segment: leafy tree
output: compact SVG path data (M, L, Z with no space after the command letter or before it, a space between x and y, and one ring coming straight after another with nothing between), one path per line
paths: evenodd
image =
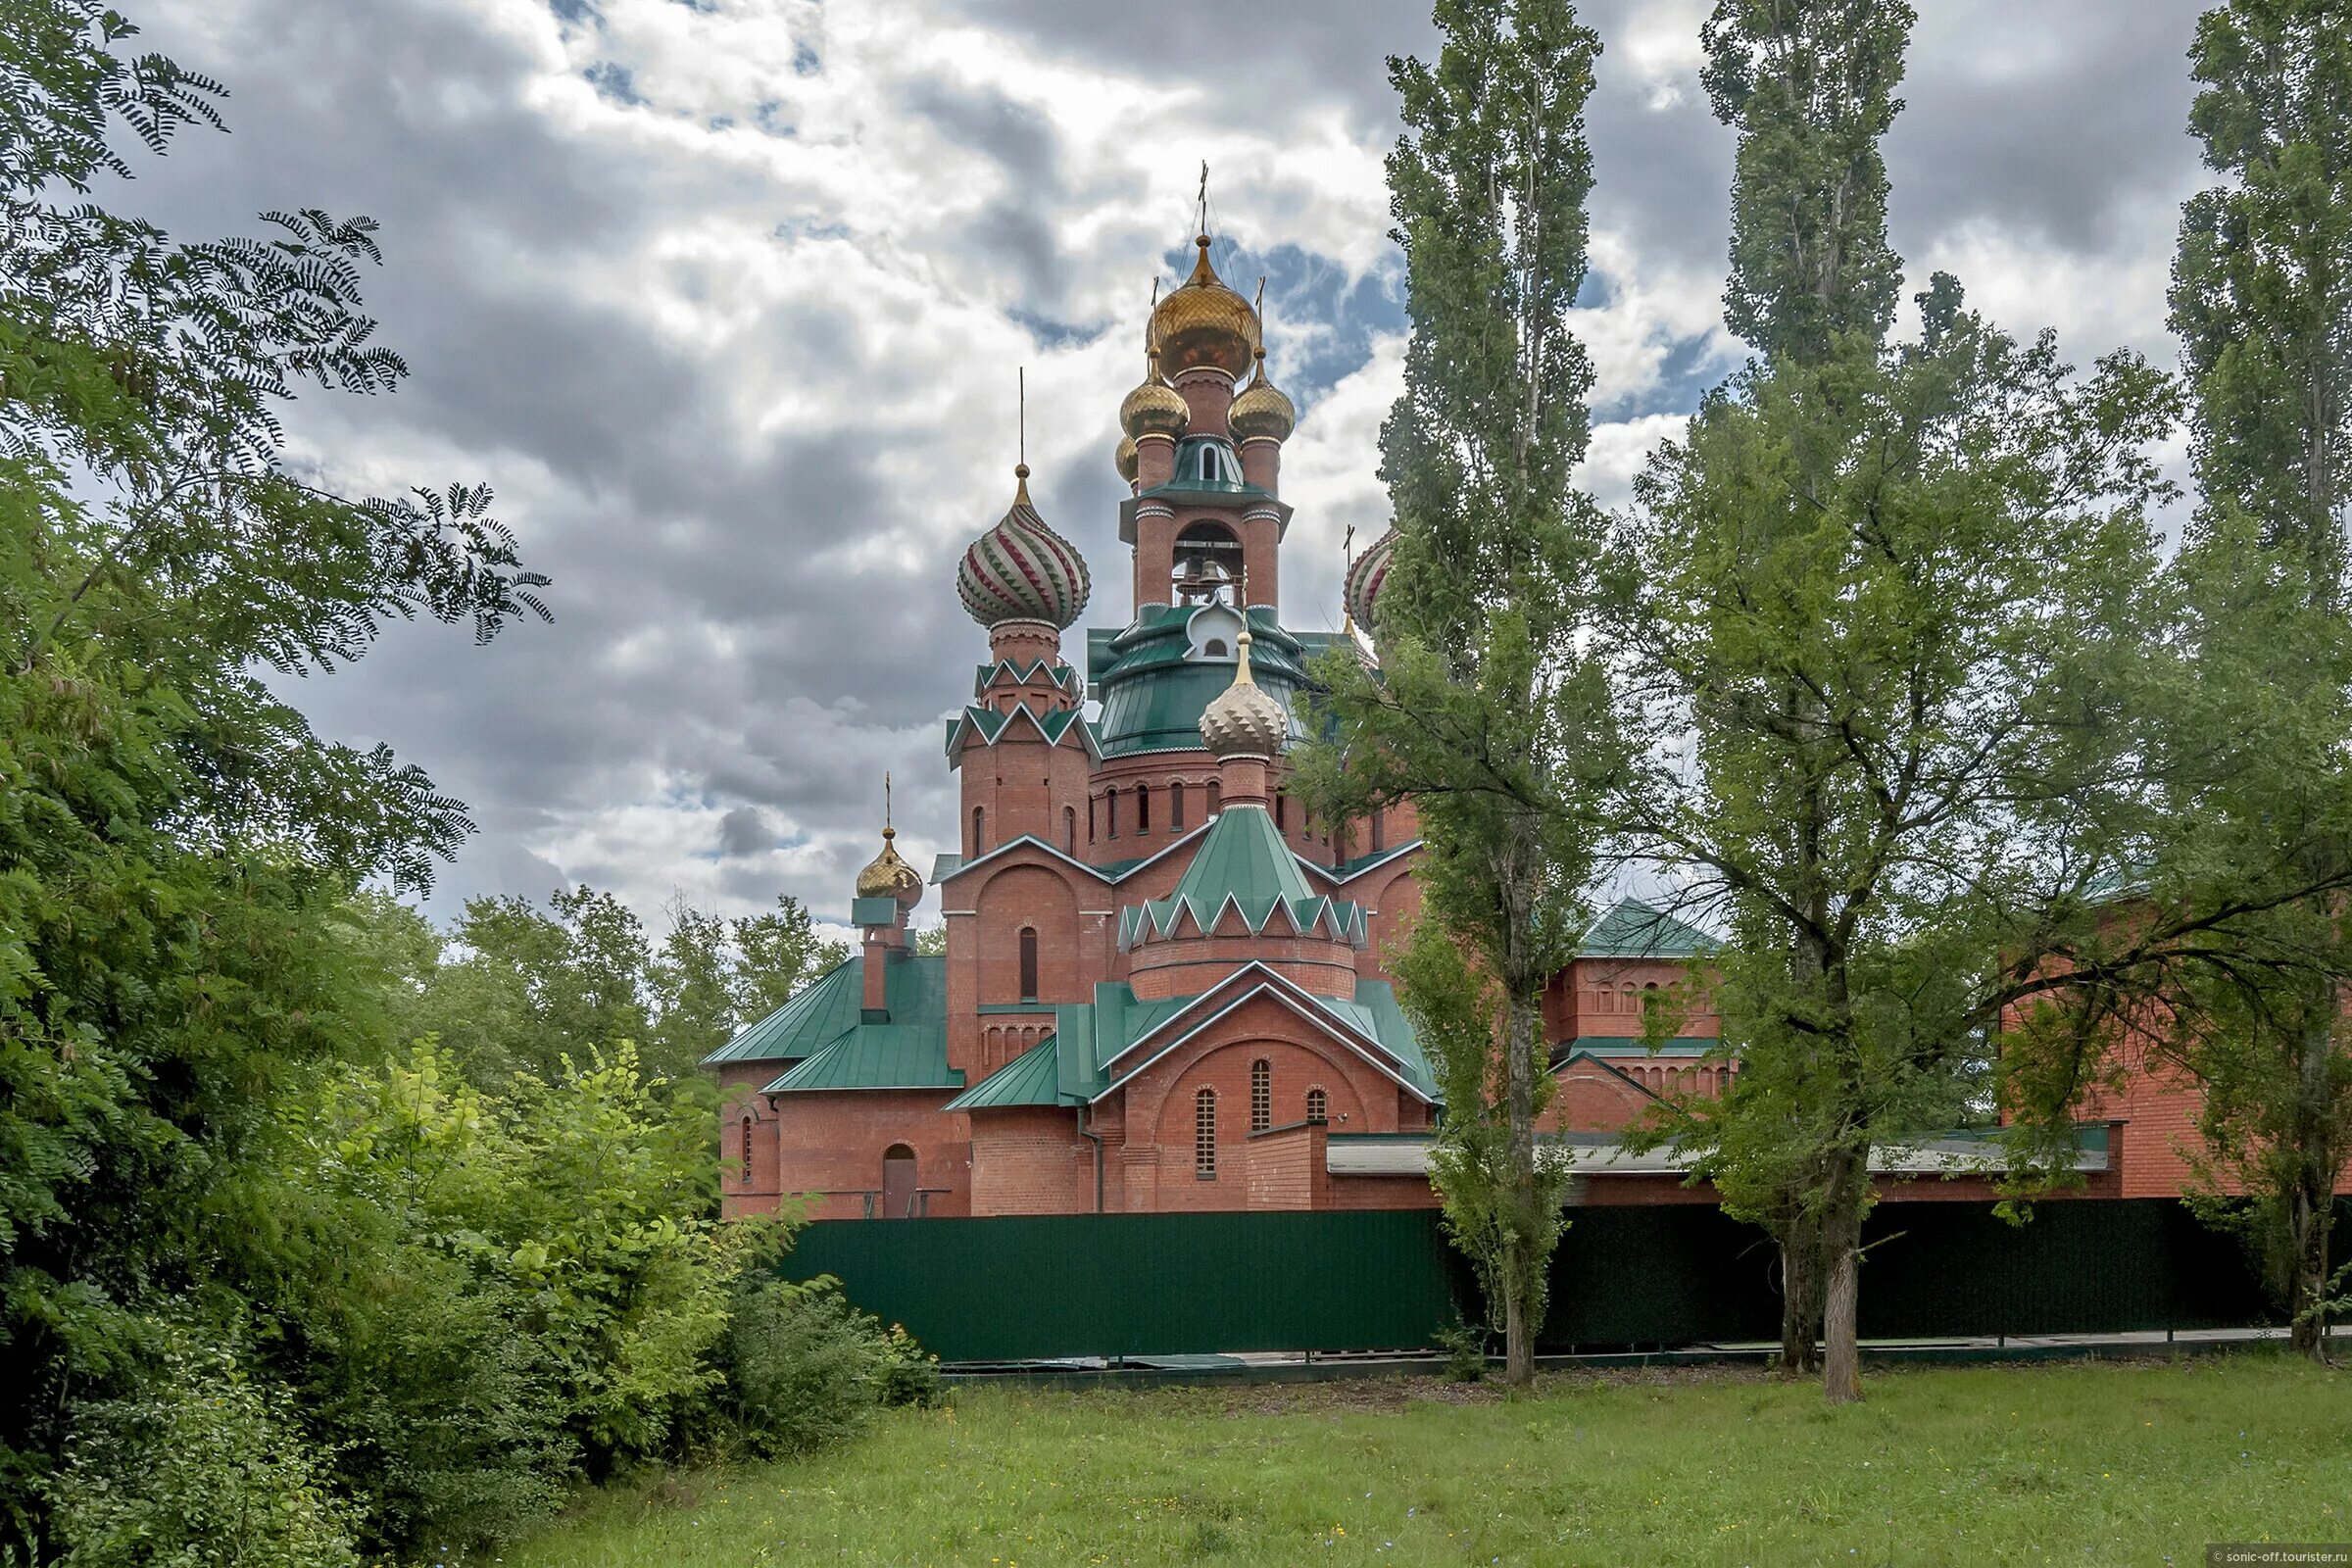
M1611 760L1605 671L1579 640L1591 622L1599 514L1569 479L1588 443L1591 365L1566 320L1586 272L1584 201L1592 180L1582 117L1600 44L1565 0L1447 0L1435 10L1445 40L1435 66L1408 57L1390 62L1407 131L1388 160L1393 211L1409 270L1406 389L1382 430L1383 472L1396 507L1398 546L1379 606L1380 671L1343 654L1321 667L1340 735L1301 757L1298 787L1333 818L1359 816L1373 802L1412 799L1427 846L1419 875L1426 913L1398 966L1403 998L1436 1060L1446 1098L1433 1170L1455 1240L1473 1256L1502 1316L1509 1380L1528 1383L1550 1256L1561 1229L1562 1173L1538 1148L1535 1121L1550 1090L1539 991L1572 955L1597 841L1594 783Z
M2185 203L2170 302L2192 396L2198 510L2176 564L2175 665L2152 757L2165 781L2164 811L2115 932L2097 953L2069 953L2069 967L2097 974L2098 990L2068 998L2013 1073L2022 1122L2050 1125L2132 1062L2202 1089L2195 1197L2203 1212L2251 1227L2273 1253L2299 1349L2322 1356L2334 1191L2352 1157L2352 1034L2343 1018L2352 946L2344 921L2352 892L2352 644L2345 541L2352 497L2352 13L2321 0L2232 0L2203 17L2189 57L2202 89L2190 115L2210 168L2230 178Z
M320 738L263 680L360 658L388 618L425 614L492 635L516 613L543 613L484 490L461 485L383 500L346 495L287 457L277 412L300 384L358 394L389 392L406 371L359 310L360 270L378 259L370 223L311 211L267 218L268 237L183 243L94 199L126 173L129 141L159 154L181 128L218 124L219 85L130 49L130 25L84 0L21 0L0 31L0 1329L17 1394L0 1410L0 1515L34 1552L46 1531L43 1486L84 1402L129 1394L163 1348L148 1302L206 1283L219 1250L206 1200L247 1155L275 1088L365 1036L352 950L330 928L352 888L373 875L416 886L469 828L461 808L382 748L363 753Z
M1785 1261L1784 1365L1809 1360L1819 1301L1825 1391L1833 1403L1859 1396L1855 1331L1871 1154L1990 1110L1990 1034L2017 997L2015 964L2074 928L2123 853L2102 805L2132 786L2126 676L2144 653L2155 556L2145 512L2165 491L2142 450L2166 428L2173 405L2165 378L2118 354L2078 384L2048 335L2022 345L1964 309L1958 282L1939 273L1920 296L1922 341L1888 344L1897 263L1884 240L1886 181L1875 144L1891 120L1911 15L1904 6L1723 0L1705 30L1717 112L1741 129L1728 318L1759 352L1649 466L1627 532L1629 706L1656 726L1625 806L1630 822L1734 927L1718 999L1738 1076L1721 1101L1686 1101L1652 1132L1691 1148L1732 1209L1774 1230Z

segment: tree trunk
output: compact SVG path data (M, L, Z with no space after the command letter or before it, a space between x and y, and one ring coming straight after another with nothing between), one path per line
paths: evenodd
M1858 1309L1861 1216L1867 1173L1866 1161L1850 1153L1838 1154L1831 1171L1829 1196L1822 1217L1822 1239L1827 1270L1824 1298L1822 1369L1826 1401L1835 1406L1862 1398L1858 1345Z
M1508 998L1505 1032L1505 1079L1508 1163L1511 1189L1506 1246L1505 1331L1505 1382L1512 1388L1528 1388L1533 1382L1533 1334L1539 1328L1536 1297L1542 1272L1549 1259L1535 1256L1538 1199L1535 1134L1534 1050L1541 1024L1537 1002L1516 986Z
M1791 1222L1780 1240L1783 1287L1782 1342L1778 1369L1786 1375L1808 1376L1818 1369L1818 1351L1823 1306L1823 1285L1818 1222L1801 1214Z

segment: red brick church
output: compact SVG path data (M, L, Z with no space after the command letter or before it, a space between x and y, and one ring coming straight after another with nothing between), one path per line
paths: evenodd
M1192 275L1152 310L1144 377L1119 407L1120 538L1130 549L1131 615L1063 646L1092 593L1087 562L1037 514L1020 466L1010 508L961 557L956 590L989 641L967 705L946 727L946 762L961 776L960 854L940 856L929 878L943 906L945 956L911 952L906 922L927 887L882 828L882 851L858 875L852 908L862 950L707 1058L722 1085L722 1197L729 1215L762 1212L799 1194L818 1218L1208 1209L1432 1206L1426 1151L1440 1093L1381 959L1415 911L1418 840L1409 807L1326 830L1285 798L1286 753L1300 735L1294 705L1315 658L1335 648L1363 659L1393 535L1350 566L1341 631L1283 624L1281 459L1297 411L1266 373L1259 313L1215 275L1204 235ZM1629 900L1605 912L1544 1000L1558 1093L1545 1122L1577 1153L1579 1201L1707 1201L1667 1153L1628 1154L1613 1136L1661 1094L1723 1087L1713 1016L1686 1018L1684 1035L1652 1051L1641 1042L1645 993L1676 983L1711 944L1703 932ZM1888 1156L1883 1180L1970 1169L1984 1147L1963 1141ZM2121 1191L2123 1144L2084 1140L2092 1191ZM1917 1196L1984 1197L1983 1178L1916 1182Z

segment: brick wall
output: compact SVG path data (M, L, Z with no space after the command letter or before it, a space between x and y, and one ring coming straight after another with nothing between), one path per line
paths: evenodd
M1301 1122L1249 1135L1243 1146L1240 1176L1246 1192L1246 1206L1254 1209L1307 1209L1321 1206L1317 1195L1328 1185L1325 1126Z
M815 1195L808 1213L813 1218L858 1218L865 1213L862 1193L882 1191L884 1152L895 1144L908 1147L916 1157L916 1186L930 1190L927 1212L934 1217L970 1212L970 1156L966 1117L941 1112L954 1091L866 1091L778 1095L768 1109L776 1166L770 1187L754 1186L731 1211L760 1212L772 1209L778 1193Z
M1094 1147L1077 1132L1075 1108L1037 1106L985 1111L971 1115L971 1213L981 1215L1086 1212L1094 1208Z

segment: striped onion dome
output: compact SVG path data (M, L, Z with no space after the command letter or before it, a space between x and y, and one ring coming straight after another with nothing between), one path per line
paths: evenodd
M1375 604L1391 565L1396 542L1396 532L1393 526L1376 540L1350 566L1344 585L1344 600L1348 614L1369 633L1375 629Z
M1231 403L1228 417L1229 425L1236 438L1244 440L1259 437L1270 437L1279 442L1287 440L1296 428L1297 411L1291 399L1271 383L1266 371L1264 351L1261 347L1254 352L1255 377Z
M985 627L1015 620L1041 621L1064 629L1082 612L1091 593L1091 574L1075 546L1049 527L1032 506L1026 484L1029 470L1025 464L1016 467L1016 496L1004 517L967 547L957 569L957 591L968 612Z

